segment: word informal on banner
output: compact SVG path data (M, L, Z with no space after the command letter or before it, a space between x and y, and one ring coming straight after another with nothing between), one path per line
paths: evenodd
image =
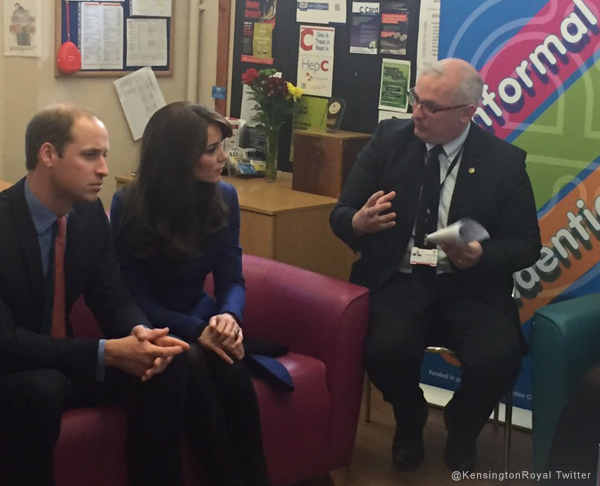
M555 14L564 2L551 2L533 19L550 18L545 24L545 38L539 43L540 26L538 21L532 21L519 32L512 40L505 44L497 55L480 70L485 81L482 104L477 110L474 117L478 124L491 131L501 138L511 140L518 136L517 128L549 98L557 93L557 84L562 85L578 70L583 61L569 62L569 56L585 61L599 48L600 42L591 38L599 36L598 19L585 0L572 0L571 7L573 11L564 17ZM496 90L490 90L490 86L496 86ZM523 51L531 53L523 55Z

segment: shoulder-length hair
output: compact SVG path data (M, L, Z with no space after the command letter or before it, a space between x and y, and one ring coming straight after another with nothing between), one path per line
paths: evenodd
M196 180L193 175L193 168L207 148L207 135L209 126L216 123L224 138L231 136L232 130L228 121L218 113L203 106L186 102L176 102L161 108L149 120L143 135L140 160L135 179L126 192L126 207L121 227L124 237L134 253L140 258L159 253L176 258L198 255L210 243L211 237L227 224L227 208L217 184L206 183Z

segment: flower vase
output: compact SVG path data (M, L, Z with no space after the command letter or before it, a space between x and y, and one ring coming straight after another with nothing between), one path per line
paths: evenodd
M268 127L265 132L265 160L266 164L265 171L265 180L268 182L275 182L277 178L278 153L279 131L271 127Z

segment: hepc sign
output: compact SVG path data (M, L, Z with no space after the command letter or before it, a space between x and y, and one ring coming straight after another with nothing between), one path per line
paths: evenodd
M334 43L335 29L330 27L300 26L299 52L298 59L298 86L304 90L305 94L310 95L328 97L332 97L332 89L334 53Z

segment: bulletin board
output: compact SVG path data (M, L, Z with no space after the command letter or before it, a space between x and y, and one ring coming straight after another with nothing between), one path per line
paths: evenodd
M346 0L347 6L347 23L329 24L335 28L334 63L332 97L345 99L346 103L345 113L340 129L350 131L365 133L373 133L378 123L379 111L379 92L383 58L391 58L411 61L411 78L408 86L414 86L416 74L416 65L420 6L420 0L403 0L409 11L408 36L405 55L395 55L383 54L371 55L350 53L350 40L352 0ZM264 69L273 68L281 71L284 78L297 84L298 50L300 25L325 26L321 24L300 23L296 22L296 2L281 0L276 1L276 24L273 30L272 53L273 65L257 64L242 61L244 20L247 2L256 0L237 0L236 5L231 97L231 116L238 117L241 109L242 87L241 76L249 68ZM286 140L281 140L279 168L285 171L291 171L291 164L286 157L289 153L291 133L285 133ZM258 0L261 4L270 0ZM375 3L385 3L385 0Z
M175 0L172 1L171 16L167 17L131 15L131 2L127 0L122 2L91 2L55 0L56 15L55 40L55 56L62 44L68 40L67 17L70 21L70 40L81 50L82 46L81 31L81 10L84 4L110 6L122 9L123 25L122 63L120 68L113 66L105 68L94 67L88 69L84 67L78 72L71 74L62 73L55 67L55 76L105 77L119 77L146 66L140 64L128 65L128 21L135 21L139 25L139 20L158 21L154 24L160 28L166 23L166 64L150 66L157 76L171 76L173 71L173 49ZM67 16L67 5L70 11Z

